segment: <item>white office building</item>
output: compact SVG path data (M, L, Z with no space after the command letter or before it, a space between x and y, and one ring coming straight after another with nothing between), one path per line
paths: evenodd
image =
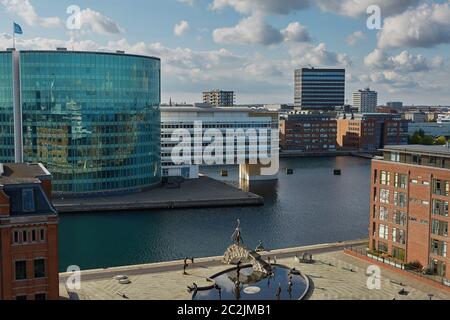
M377 106L378 102L378 95L376 91L369 90L371 89L369 88L363 90L359 90L353 93L353 106L358 109L359 114L360 113L375 113L376 111Z
M229 164L240 165L240 178L246 180L269 180L276 179L278 175L268 175L262 174L263 170L267 166L258 162L257 164L250 160L263 154L267 155L265 160L270 158L278 163L279 145L279 120L278 113L259 109L238 107L232 108L220 108L208 106L204 105L161 107L161 156L163 177L182 177L186 179L194 179L199 177L199 166ZM174 163L174 148L180 149L182 147L192 147L190 154L183 163ZM213 163L205 162L204 155L211 152L211 146L219 146L223 146L214 151L214 158L220 163ZM186 137L181 137L183 131L189 133L190 142L184 141ZM214 137L220 133L224 140L219 141ZM232 131L235 136L227 140ZM217 154L219 149L223 149L221 155ZM241 162L245 158L245 164Z

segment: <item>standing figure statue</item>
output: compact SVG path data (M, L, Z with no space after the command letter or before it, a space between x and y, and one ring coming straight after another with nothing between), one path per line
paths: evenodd
M276 300L280 300L281 299L282 287L281 289L281 284L280 282L277 290L276 293Z
M237 226L232 236L233 241L239 246L244 243L241 232L240 221L240 219L237 219Z

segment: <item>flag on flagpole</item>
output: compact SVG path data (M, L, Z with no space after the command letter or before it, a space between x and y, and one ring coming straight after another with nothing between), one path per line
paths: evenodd
M14 22L14 34L23 34L23 31L20 25Z

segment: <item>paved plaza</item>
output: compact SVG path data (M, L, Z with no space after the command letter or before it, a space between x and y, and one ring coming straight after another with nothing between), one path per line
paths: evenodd
M112 196L77 198L57 198L53 199L54 205L60 213L81 212L114 211L135 210L165 209L184 208L242 206L250 206L261 205L265 202L262 197L252 193L241 190L231 185L202 175L199 179L186 180L182 183L179 188L170 188L162 186L143 192Z
M434 299L450 299L450 291L442 290L389 270L382 268L381 281L381 290L369 290L367 286L367 269L370 264L357 258L344 254L341 243L314 247L290 249L264 253L263 256L270 255L272 261L276 257L278 263L299 270L304 274L308 276L311 282L311 291L307 298L313 300L428 300L430 293ZM212 285L207 278L228 268L220 262L221 257L214 258L200 259L187 269L188 275L183 275L183 262L174 262L90 271L83 273L81 290L76 290L74 296L80 299L95 300L188 300L192 298L186 287L196 283L199 287ZM295 257L296 253L306 251L314 253L315 264L301 264ZM69 298L64 284L68 275L61 274L60 279L60 293L63 298ZM129 284L121 284L113 277L117 275L127 275L132 282Z

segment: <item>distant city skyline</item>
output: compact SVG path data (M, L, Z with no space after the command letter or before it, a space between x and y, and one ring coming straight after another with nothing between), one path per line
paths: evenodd
M450 105L450 93L448 86L450 71L450 0L391 0L317 0L205 0L133 1L133 6L119 0L99 1L81 0L75 3L71 1L0 0L0 51L12 46L12 21L21 24L24 34L16 37L17 49L53 49L60 47L77 50L123 50L127 52L157 56L162 59L162 102L201 102L203 92L219 88L236 92L236 104L271 103L292 103L294 95L293 73L296 68L309 67L345 68L347 72L346 101L352 104L352 92L368 87L379 92L379 105L390 101L402 101L407 105ZM366 9L371 5L380 5L383 22L381 30L368 30ZM82 24L80 30L70 30L66 28L67 8L75 4L81 8Z

